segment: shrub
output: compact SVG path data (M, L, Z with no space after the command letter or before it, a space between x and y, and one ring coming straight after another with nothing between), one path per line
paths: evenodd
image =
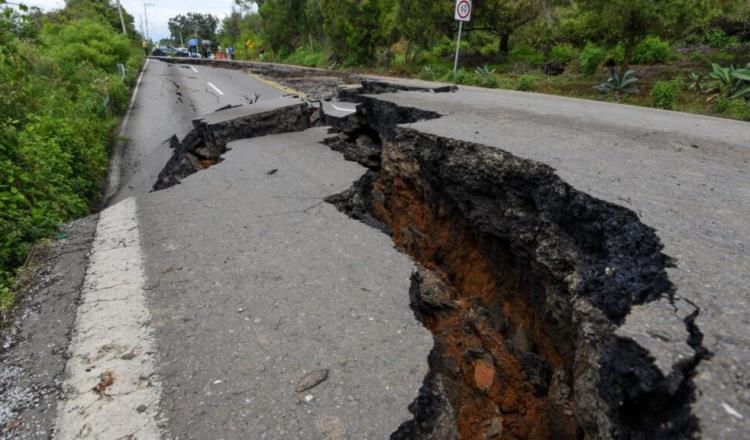
M551 62L559 63L565 65L569 63L573 60L578 56L578 51L570 44L566 43L564 44L560 44L553 47L550 52L550 58L549 56Z
M50 235L61 223L86 214L92 204L96 203L108 160L107 152L117 120L115 115L124 111L128 101L129 89L143 60L142 52L110 25L97 19L80 19L58 22L41 21L41 31L33 38L19 38L11 32L5 32L0 21L0 147L0 313L5 312L12 304L11 286L14 272L25 260L27 252L34 243ZM121 78L116 67L118 62L125 64L125 82Z
M497 78L495 76L495 69L490 68L486 65L475 69L475 73L479 76L480 84L484 87L497 88L498 84Z
M717 114L736 119L750 121L750 103L744 100L733 100L720 95L714 102L712 107L712 111Z
M706 32L705 39L705 43L711 47L715 49L728 49L735 46L739 45L740 43L739 39L735 36L729 36L723 29L719 28L712 28Z
M671 81L657 81L654 85L651 91L652 104L658 108L670 110L674 110L676 106L679 97L681 86L681 82L678 80L673 80Z
M522 75L519 79L517 90L522 91L531 91L535 88L536 82L536 77L529 75Z
M667 61L672 57L673 53L669 43L662 40L658 37L654 36L649 36L639 43L634 49L632 59L631 61L635 64L653 64Z
M478 75L471 71L459 68L454 77L453 73L447 74L450 78L451 76L453 80L456 84L471 85L480 85L481 81Z
M579 68L582 74L591 75L595 73L605 60L607 54L605 50L593 44L589 43L584 48L579 57Z
M306 46L299 47L284 60L290 64L300 65L310 67L316 67L323 68L327 67L327 63L328 59L325 53L321 50L310 50L310 48Z
M544 55L538 50L527 44L518 44L511 49L508 57L509 61L516 63L526 63L532 66L541 66L544 62Z

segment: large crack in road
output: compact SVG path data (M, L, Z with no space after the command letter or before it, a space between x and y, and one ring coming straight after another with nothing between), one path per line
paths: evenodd
M697 435L698 424L690 409L695 394L692 377L699 362L708 355L696 322L698 307L685 318L685 341L692 353L666 373L636 341L616 334L633 307L673 299L674 289L665 271L671 264L655 231L641 222L636 213L578 191L560 179L550 167L483 145L428 134L401 125L440 117L437 113L404 107L378 99L374 94L397 92L397 87L367 82L359 89L345 89L339 96L359 103L356 114L341 118L321 116L319 103L298 102L266 107L247 106L224 109L195 122L195 129L180 142L173 140L174 155L153 189L166 189L191 174L219 162L232 140L303 130L324 123L336 134L325 143L370 170L350 190L327 199L351 217L389 234L397 247L419 264L409 295L415 316L433 333L435 344L420 395L409 408L415 419L401 426L391 438L634 438L688 438Z

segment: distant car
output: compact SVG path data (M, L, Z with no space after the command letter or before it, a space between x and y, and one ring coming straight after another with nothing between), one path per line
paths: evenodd
M166 48L160 47L156 47L152 52L152 56L157 56L161 57L168 56L168 52L167 54Z
M185 48L176 48L175 51L174 55L175 57L179 57L190 58L191 56L190 52Z

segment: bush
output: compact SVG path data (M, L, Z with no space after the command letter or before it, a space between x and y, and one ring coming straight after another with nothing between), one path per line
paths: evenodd
M639 43L634 49L631 62L635 64L650 64L661 63L669 60L673 54L672 50L668 42L662 41L659 37L653 36L649 36Z
M582 74L593 75L605 61L607 54L605 50L593 44L588 43L579 56L579 68Z
M674 80L670 81L657 81L654 85L651 91L652 105L658 108L670 110L674 110L677 104L681 88L681 82L678 80Z
M728 49L735 46L739 45L740 43L739 39L735 36L729 36L723 29L719 28L712 28L706 32L705 39L705 43L711 47L715 49Z
M284 61L290 64L300 65L308 67L314 67L323 68L327 67L328 56L321 50L310 50L310 48L306 46L302 46L297 48L294 52L287 56Z
M578 57L578 52L571 44L567 44L567 43L554 46L550 53L549 61L565 65L569 63Z
M143 60L143 53L105 21L93 18L55 22L42 21L41 30L34 38L19 38L12 32L7 32L8 21L0 20L0 97L0 182L0 313L5 312L12 304L11 286L14 270L24 262L27 252L34 243L50 235L61 223L86 214L99 197L100 187L108 161L107 153L118 114L126 110L131 85ZM127 69L124 83L117 70L117 63L123 63Z
M510 62L519 63L526 63L532 66L540 66L545 63L544 56L541 52L529 45L525 44L519 44L511 49L508 58Z
M712 109L713 112L720 115L741 120L750 121L750 103L744 100L730 99L721 95L714 102Z
M531 91L535 88L536 84L536 77L529 75L522 75L519 79L517 90L522 91Z
M452 80L457 84L470 85L481 85L481 78L474 72L460 68L456 73ZM448 76L453 76L452 71Z

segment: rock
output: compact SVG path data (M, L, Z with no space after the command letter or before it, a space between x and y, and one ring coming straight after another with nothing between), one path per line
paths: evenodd
M484 392L488 392L494 383L496 371L493 365L484 360L478 360L474 365L474 381L476 388Z
M488 428L485 432L485 439L489 440L492 439L497 439L501 438L503 431L502 419L500 417L496 417L491 420Z
M565 65L558 63L548 62L543 65L543 70L546 75L554 76L561 75L565 70Z
M420 266L418 269L418 299L420 303L431 308L440 309L449 309L455 307L451 290L449 286L434 272Z
M328 369L320 369L312 372L303 377L294 391L301 393L311 389L317 386L323 382L328 378L329 373Z

